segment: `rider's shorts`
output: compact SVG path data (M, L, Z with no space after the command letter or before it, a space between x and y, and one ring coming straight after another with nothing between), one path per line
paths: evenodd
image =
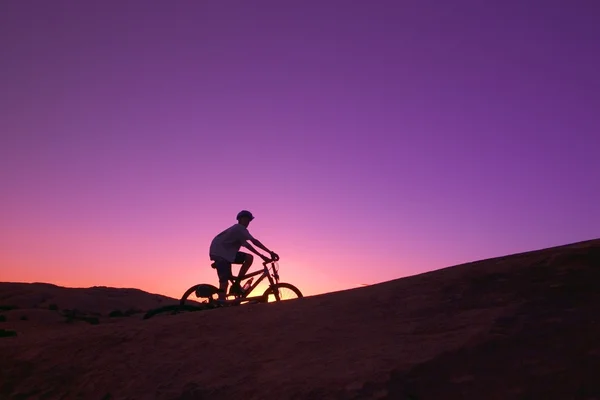
M231 268L232 264L243 264L248 254L243 252L238 252L233 263L230 262L220 257L214 256L209 257L215 261L215 265L219 279L220 283L228 281L232 276L232 272Z

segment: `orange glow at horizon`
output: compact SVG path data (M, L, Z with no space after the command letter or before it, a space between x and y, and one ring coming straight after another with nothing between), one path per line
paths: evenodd
M181 259L175 262L167 259L158 259L150 257L119 260L107 258L94 261L85 259L84 254L73 253L70 257L49 257L49 261L41 262L32 255L12 255L4 253L0 265L0 281L30 283L35 282L55 284L59 286L84 288L95 286L104 286L120 288L134 288L178 299L190 286L200 283L206 283L218 286L216 270L212 269L209 262L202 263L187 259ZM280 282L292 283L306 296L360 287L359 279L344 279L313 267L307 267L305 263L281 260L279 265ZM252 292L252 296L262 294L267 287L269 281L265 278ZM262 264L254 263L249 272L257 271L262 268ZM234 275L239 272L239 265L233 265ZM110 262L110 268L106 267L106 262Z

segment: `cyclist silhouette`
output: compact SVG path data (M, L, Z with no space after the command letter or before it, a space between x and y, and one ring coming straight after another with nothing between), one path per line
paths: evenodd
M270 254L271 259L279 259L278 255L269 249L251 235L248 230L248 226L254 218L251 212L242 209L237 215L237 223L226 229L220 233L212 240L209 250L209 257L213 262L212 266L217 270L219 281L219 300L225 300L228 286L229 280L233 278L232 271L232 264L242 264L237 278L233 283L231 289L231 293L243 294L243 290L240 286L238 279L246 274L252 264L254 259L253 255L244 252L240 252L240 247L244 247L261 258L265 261L269 261L270 259L261 254L252 246L247 242L249 241L261 249Z

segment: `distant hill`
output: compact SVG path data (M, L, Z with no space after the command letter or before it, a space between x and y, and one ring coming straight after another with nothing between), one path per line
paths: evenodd
M6 334L0 340L0 399L59 399L63 398L188 400L193 399L379 399L412 400L600 399L600 239L469 263L370 286L277 303L251 305L154 317L150 319L130 318L117 323L83 324L49 323L21 334L20 329L29 322L11 319L0 323ZM0 300L31 307L57 302L61 307L80 307L103 311L126 306L155 307L159 297L135 290L127 291L97 288L71 289L26 285Z
M165 305L178 303L178 300L165 296L149 293L135 288L116 288L97 286L86 288L68 288L45 283L20 283L0 282L0 308L13 307L19 309L49 309L50 307L60 309L75 309L81 312L105 315L115 310L122 310L133 309L144 311Z

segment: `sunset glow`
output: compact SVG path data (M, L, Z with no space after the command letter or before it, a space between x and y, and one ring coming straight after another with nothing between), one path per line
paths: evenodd
M256 217L248 230L281 256L281 280L295 285L308 295L358 287L475 260L600 237L600 67L598 7L590 2L547 2L542 8L517 0L496 3L432 1L384 2L142 2L10 1L0 4L0 66L3 82L0 92L0 281L45 282L77 287L100 286L133 287L178 298L193 283L217 283L216 271L209 267L208 248L212 237L235 222L236 212L248 208Z

